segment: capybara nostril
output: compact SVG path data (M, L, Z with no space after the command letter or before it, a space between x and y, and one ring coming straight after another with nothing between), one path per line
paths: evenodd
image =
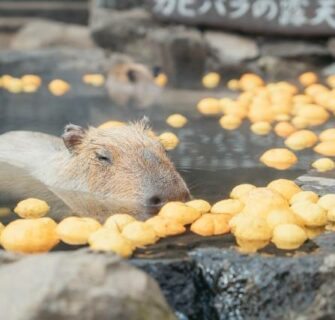
M149 206L158 206L163 204L162 198L157 195L155 195L153 196L148 199L147 198L147 203L145 203Z

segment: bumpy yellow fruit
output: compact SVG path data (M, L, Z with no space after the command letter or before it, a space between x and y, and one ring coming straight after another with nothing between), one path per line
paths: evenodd
M291 119L291 116L287 114L276 114L274 119L276 120L274 121L285 122L286 122Z
M186 205L195 209L201 212L202 214L207 213L211 210L211 206L207 201L200 199L196 199L185 203Z
M148 224L144 223L146 222L135 221L130 223L125 226L122 232L122 236L126 238L132 242L136 247L142 247L147 245L154 244L159 238L152 227Z
M243 251L254 252L266 246L269 242L271 238L271 231L266 222L266 220L260 217L245 214L241 216L236 225L236 229L234 230L234 234L236 238L237 244L241 247Z
M267 222L269 227L273 230L276 226L283 224L294 224L303 226L303 222L300 218L296 216L292 210L288 208L280 208L276 209L273 209L268 215L266 219Z
M333 160L329 158L320 158L312 163L312 167L316 169L319 172L324 172L332 170L335 168L335 164Z
M263 121L271 123L274 119L275 115L271 108L268 106L263 106L257 103L253 102L253 103L250 107L248 115L249 120L253 123Z
M319 84L312 84L305 89L305 93L310 96L313 97L314 97L319 94L323 92L325 92L329 91L327 87L323 85Z
M254 215L259 216L265 219L271 210L275 209L282 208L287 208L288 204L287 200L277 192L268 188L257 188L250 191L243 199L245 205L242 212L250 215Z
M274 128L275 133L279 136L285 138L292 134L292 133L296 131L296 128L291 124L288 122L284 121L276 124Z
M295 95L293 98L293 103L296 104L306 104L313 103L313 98L310 96L302 94L298 94L300 95Z
M229 232L230 228L227 221L228 221L226 216L221 214L216 214L210 213L212 214L206 214L202 215L199 219L194 222L193 223L190 228L192 232L202 236L206 236L221 235Z
M238 185L233 188L230 194L230 197L234 199L241 199L247 195L250 191L256 188L257 187L251 184L240 184L242 185Z
M335 221L335 207L333 207L327 211L327 220L330 222L334 223Z
M122 257L130 257L135 249L135 247L132 242L124 237L118 232L103 227L91 234L88 240L89 245L91 250L98 251L112 252Z
M56 230L57 224L52 219L44 217L45 218L29 219L19 219L9 223L1 233L0 244L8 251L23 253L39 253L48 251L58 244L59 240Z
M187 118L180 114L173 114L168 117L166 121L169 125L175 128L180 128L184 126L187 122Z
M313 104L310 104L306 105L302 106L304 107L299 108L298 116L299 116L307 120L309 126L316 126L322 124L327 121L329 117L329 113L322 107L318 105Z
M214 204L211 210L212 213L223 214L225 214L229 216L232 216L242 211L244 205L240 200L236 199L226 199L218 202Z
M222 117L221 117L219 121L221 127L227 130L234 130L238 128L242 123L241 117L240 119L239 117L232 115L226 115Z
M290 200L290 204L292 204L303 201L305 202L306 201L315 203L317 202L319 198L317 194L315 192L309 191L302 191L293 195Z
M322 155L327 156L334 157L335 155L335 141L326 141L318 144L314 147L314 151Z
M58 224L57 229L57 233L59 238L64 242L71 245L83 245L87 243L89 236L100 228L102 227L99 222L92 218L80 217L67 217Z
M328 76L326 80L328 85L332 88L334 89L335 87L335 75L332 75Z
M227 86L229 89L235 91L240 89L239 80L235 79L232 79L228 81Z
M245 73L247 74L242 75L240 79L239 84L242 90L246 91L254 89L258 87L260 87L264 86L264 82L262 78L255 74L249 73Z
M105 82L105 78L104 75L100 74L85 74L82 79L84 83L89 84L96 87L102 86Z
M320 198L317 203L319 206L328 211L334 208L335 208L335 194L327 194L321 197Z
M16 213L21 217L24 218L40 218L47 214L49 212L50 208L46 202L42 200L34 198L29 198L19 202L15 208L14 211Z
M35 92L37 91L40 86L42 81L40 77L36 75L30 74L28 74L21 77L22 89L23 91L28 93Z
M184 226L176 221L170 220L160 216L154 216L146 221L145 223L151 226L155 232L160 238L164 238L164 237L176 235L184 233L186 230Z
M303 221L306 226L311 227L317 227L324 226L327 222L327 212L321 207L315 203L310 202L306 201L301 201L293 204L291 208L294 213Z
M301 130L291 134L284 142L286 146L294 150L303 150L303 149L312 147L318 140L318 139L317 135L313 132L309 130Z
M36 75L32 74L28 74L21 77L21 80L24 86L27 85L33 85L37 87L39 87L41 85L42 81L40 77Z
M299 116L295 116L297 117L292 118L291 123L292 121L293 126L299 129L303 129L308 127L309 126L309 122L306 118Z
M125 122L110 120L112 121L108 121L98 126L99 129L107 129L115 127L121 127L126 125L126 123Z
M219 100L222 112L226 115L230 115L235 116L241 119L245 118L247 115L247 109L243 104L238 101L233 100L228 98L224 98Z
M63 80L59 79L55 79L50 82L48 86L49 90L53 95L57 96L61 96L68 92L70 89L70 85L66 82Z
M159 137L159 140L166 150L172 150L176 148L179 143L179 139L178 138L174 133L170 132L164 132L166 133L162 133Z
M127 225L132 222L136 221L134 217L128 214L114 214L107 219L104 224L104 227L108 228L112 228L115 229L115 226L120 233L124 228Z
M211 72L207 74L202 78L202 83L205 88L210 88L208 89L216 88L220 82L221 78L219 74L215 72Z
M271 167L280 170L284 170L289 168L293 166L298 160L294 153L293 154L290 150L283 148L278 148L274 149L271 149L267 151L261 156L260 161L269 167Z
M22 92L23 88L23 84L21 80L21 79L16 78L9 76L3 76L3 87L12 93L18 93Z
M259 121L261 122L254 122L256 123L252 124L251 129L252 132L259 135L266 135L270 133L272 128L270 123L263 121Z
M200 100L197 106L198 111L204 115L216 115L221 113L221 109L220 104L218 99L212 98L205 98L201 100Z
M5 227L0 221L0 238L1 240L1 235L2 231L6 228ZM0 244L1 246L1 241Z
M294 195L301 191L300 187L293 181L286 179L276 179L278 180L274 180L267 185L267 189L268 188L277 192L283 196L286 200L290 200Z
M335 128L329 128L331 129L327 129L321 132L319 136L320 141L324 142L327 141L335 141Z
M302 85L306 87L316 83L318 82L318 76L313 72L305 72L299 76L299 81Z
M183 225L191 224L192 223L201 216L201 212L181 202L169 202L163 206L159 213L159 215L167 219L169 219L175 221L182 224Z
M166 74L162 73L159 73L155 78L154 80L156 85L160 87L164 87L166 86L168 82L168 78Z
M287 250L291 250L299 248L307 239L307 235L304 229L301 227L297 225L293 224L282 224L277 226L276 226L273 231L272 241L276 246L277 248Z

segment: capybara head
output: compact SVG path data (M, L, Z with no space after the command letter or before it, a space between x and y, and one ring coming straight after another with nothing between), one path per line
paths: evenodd
M113 201L117 203L123 203L118 211L131 213L139 219L144 219L158 212L162 205L169 201L186 201L190 196L189 191L184 181L176 170L173 164L167 155L164 148L149 127L146 120L120 127L115 127L107 129L102 129L91 127L86 130L76 125L70 125L66 126L63 138L65 144L70 153L69 162L66 169L66 175L79 182L84 190L103 197L108 201Z
M161 88L156 85L154 79L155 75L153 70L142 64L129 61L121 61L123 60L114 63L113 67L109 70L106 85L109 95L118 105L132 105L135 107L145 108L151 106L158 98L161 91Z

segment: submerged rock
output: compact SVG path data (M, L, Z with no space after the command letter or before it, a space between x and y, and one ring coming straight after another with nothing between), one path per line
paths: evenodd
M156 320L175 319L164 299L155 281L141 271L132 267L113 255L106 255L89 253L85 250L61 252L32 256L20 256L0 251L0 308L1 318L14 320L19 319L31 320L44 319L68 319L77 320L103 319Z

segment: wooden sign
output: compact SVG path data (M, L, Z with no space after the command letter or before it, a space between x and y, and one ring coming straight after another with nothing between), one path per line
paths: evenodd
M224 29L228 29L251 33L268 34L296 35L307 36L335 36L335 0L151 0L151 10L154 16L163 21L180 23L199 26L206 26Z

